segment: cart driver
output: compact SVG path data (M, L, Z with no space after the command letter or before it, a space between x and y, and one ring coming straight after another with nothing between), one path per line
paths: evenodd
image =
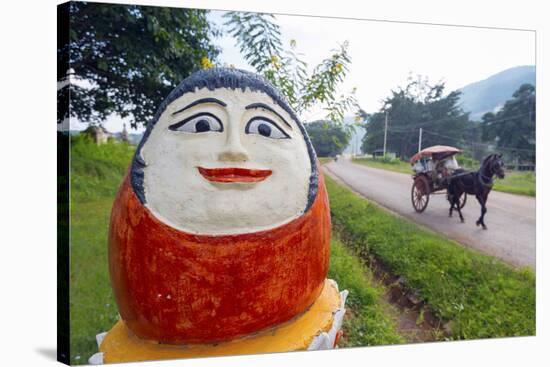
M443 177L447 177L453 174L454 171L460 168L456 159L454 155L444 159L439 165L438 163L437 171L440 171Z

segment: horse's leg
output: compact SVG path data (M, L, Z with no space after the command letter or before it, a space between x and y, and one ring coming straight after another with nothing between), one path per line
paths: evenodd
M447 198L450 204L449 213L449 217L452 217L453 208L454 204L454 199L452 194L448 190L447 197Z
M481 215L477 221L476 220L476 224L477 226L481 225L483 229L487 229L487 228L484 222L484 217L487 211L485 203L486 203L486 197L485 197L480 194L476 194L476 197L481 206Z
M461 212L460 203L460 197L461 195L455 197L455 203L457 211L458 211L461 222L464 223L464 218Z
M487 208L486 205L488 197L490 190L487 190L482 193L482 196L483 204L482 209L481 222L483 229L487 229L487 226L485 225L484 218L487 212Z
M487 229L487 227L484 222L484 217L487 211L487 209L484 201L482 208L482 214L480 219L481 221L482 228L485 230Z
M449 213L449 217L453 217L452 216L453 209L456 209L458 211L460 219L463 224L464 220L464 219L461 212L460 205L460 193L456 190L452 191L450 190L449 189L447 198L451 205L450 206Z
M453 190L452 200L451 207L451 211L453 206L456 206L456 210L458 211L459 217L462 223L464 223L464 218L461 212L460 202L460 198L464 193L464 189L460 183L459 181L452 186Z
M482 209L483 207L483 204L481 198L479 194L476 194L476 198L480 204L481 206ZM481 223L481 215L476 222L476 224L478 227ZM481 210L483 213L483 209Z

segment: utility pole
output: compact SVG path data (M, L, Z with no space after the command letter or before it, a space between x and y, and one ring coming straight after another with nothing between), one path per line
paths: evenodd
M388 117L388 113L386 110L385 115L385 121L384 136L383 153L383 157L385 157L386 153L386 149L387 133Z
M422 127L420 127L419 132L418 150L419 151L421 151L422 141L422 134L423 130Z

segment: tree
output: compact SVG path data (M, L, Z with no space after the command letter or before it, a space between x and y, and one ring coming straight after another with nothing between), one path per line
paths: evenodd
M422 147L439 144L461 146L465 148L471 148L467 144L476 136L475 127L469 119L469 115L459 107L460 91L454 91L443 97L445 83L438 83L431 85L427 79L419 77L415 80L409 78L408 84L403 88L392 90L391 96L386 98L380 111L371 115L366 125L367 133L363 139L362 148L363 152L370 152L383 148L385 118L387 113L388 120L387 141L387 151L395 152L399 157L404 158L412 156L418 149L419 130L421 126L423 130Z
M238 46L246 61L268 80L278 87L298 114L316 105L321 105L327 112L327 120L337 123L343 124L344 114L348 111L358 108L354 90L347 94L341 93L340 88L349 70L350 59L347 41L332 50L332 54L313 68L308 75L307 65L299 56L296 40L291 40L288 49L283 48L281 39L280 28L275 21L275 17L271 14L229 12L224 15L229 33L235 37Z
M58 62L63 63L68 56L69 65L79 82L70 84L70 115L84 122L99 123L112 113L131 118L131 125L134 129L141 124L145 125L165 97L182 79L217 57L219 51L211 42L220 33L207 20L207 11L203 10L78 2L71 2L69 6L70 18L69 43L58 48ZM68 70L58 70L58 80L62 80ZM61 89L57 98L63 100L67 89Z
M495 113L486 113L482 118L481 129L482 127L482 139L487 142L496 143L496 149L502 149L513 154L521 159L535 162L536 158L535 149L536 127L536 91L534 86L530 84L522 84L513 94L512 99L506 101L502 109Z
M316 121L306 124L305 126L312 143L318 156L323 157L327 157L334 156L341 153L349 143L350 137L349 132L345 131L341 124L336 124L325 121Z

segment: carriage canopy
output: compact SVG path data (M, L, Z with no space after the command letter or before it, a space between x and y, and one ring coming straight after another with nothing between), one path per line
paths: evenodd
M413 165L419 160L426 157L430 157L434 160L442 160L446 158L462 152L462 150L454 147L441 145L436 145L424 149L415 154L410 160L410 164Z

